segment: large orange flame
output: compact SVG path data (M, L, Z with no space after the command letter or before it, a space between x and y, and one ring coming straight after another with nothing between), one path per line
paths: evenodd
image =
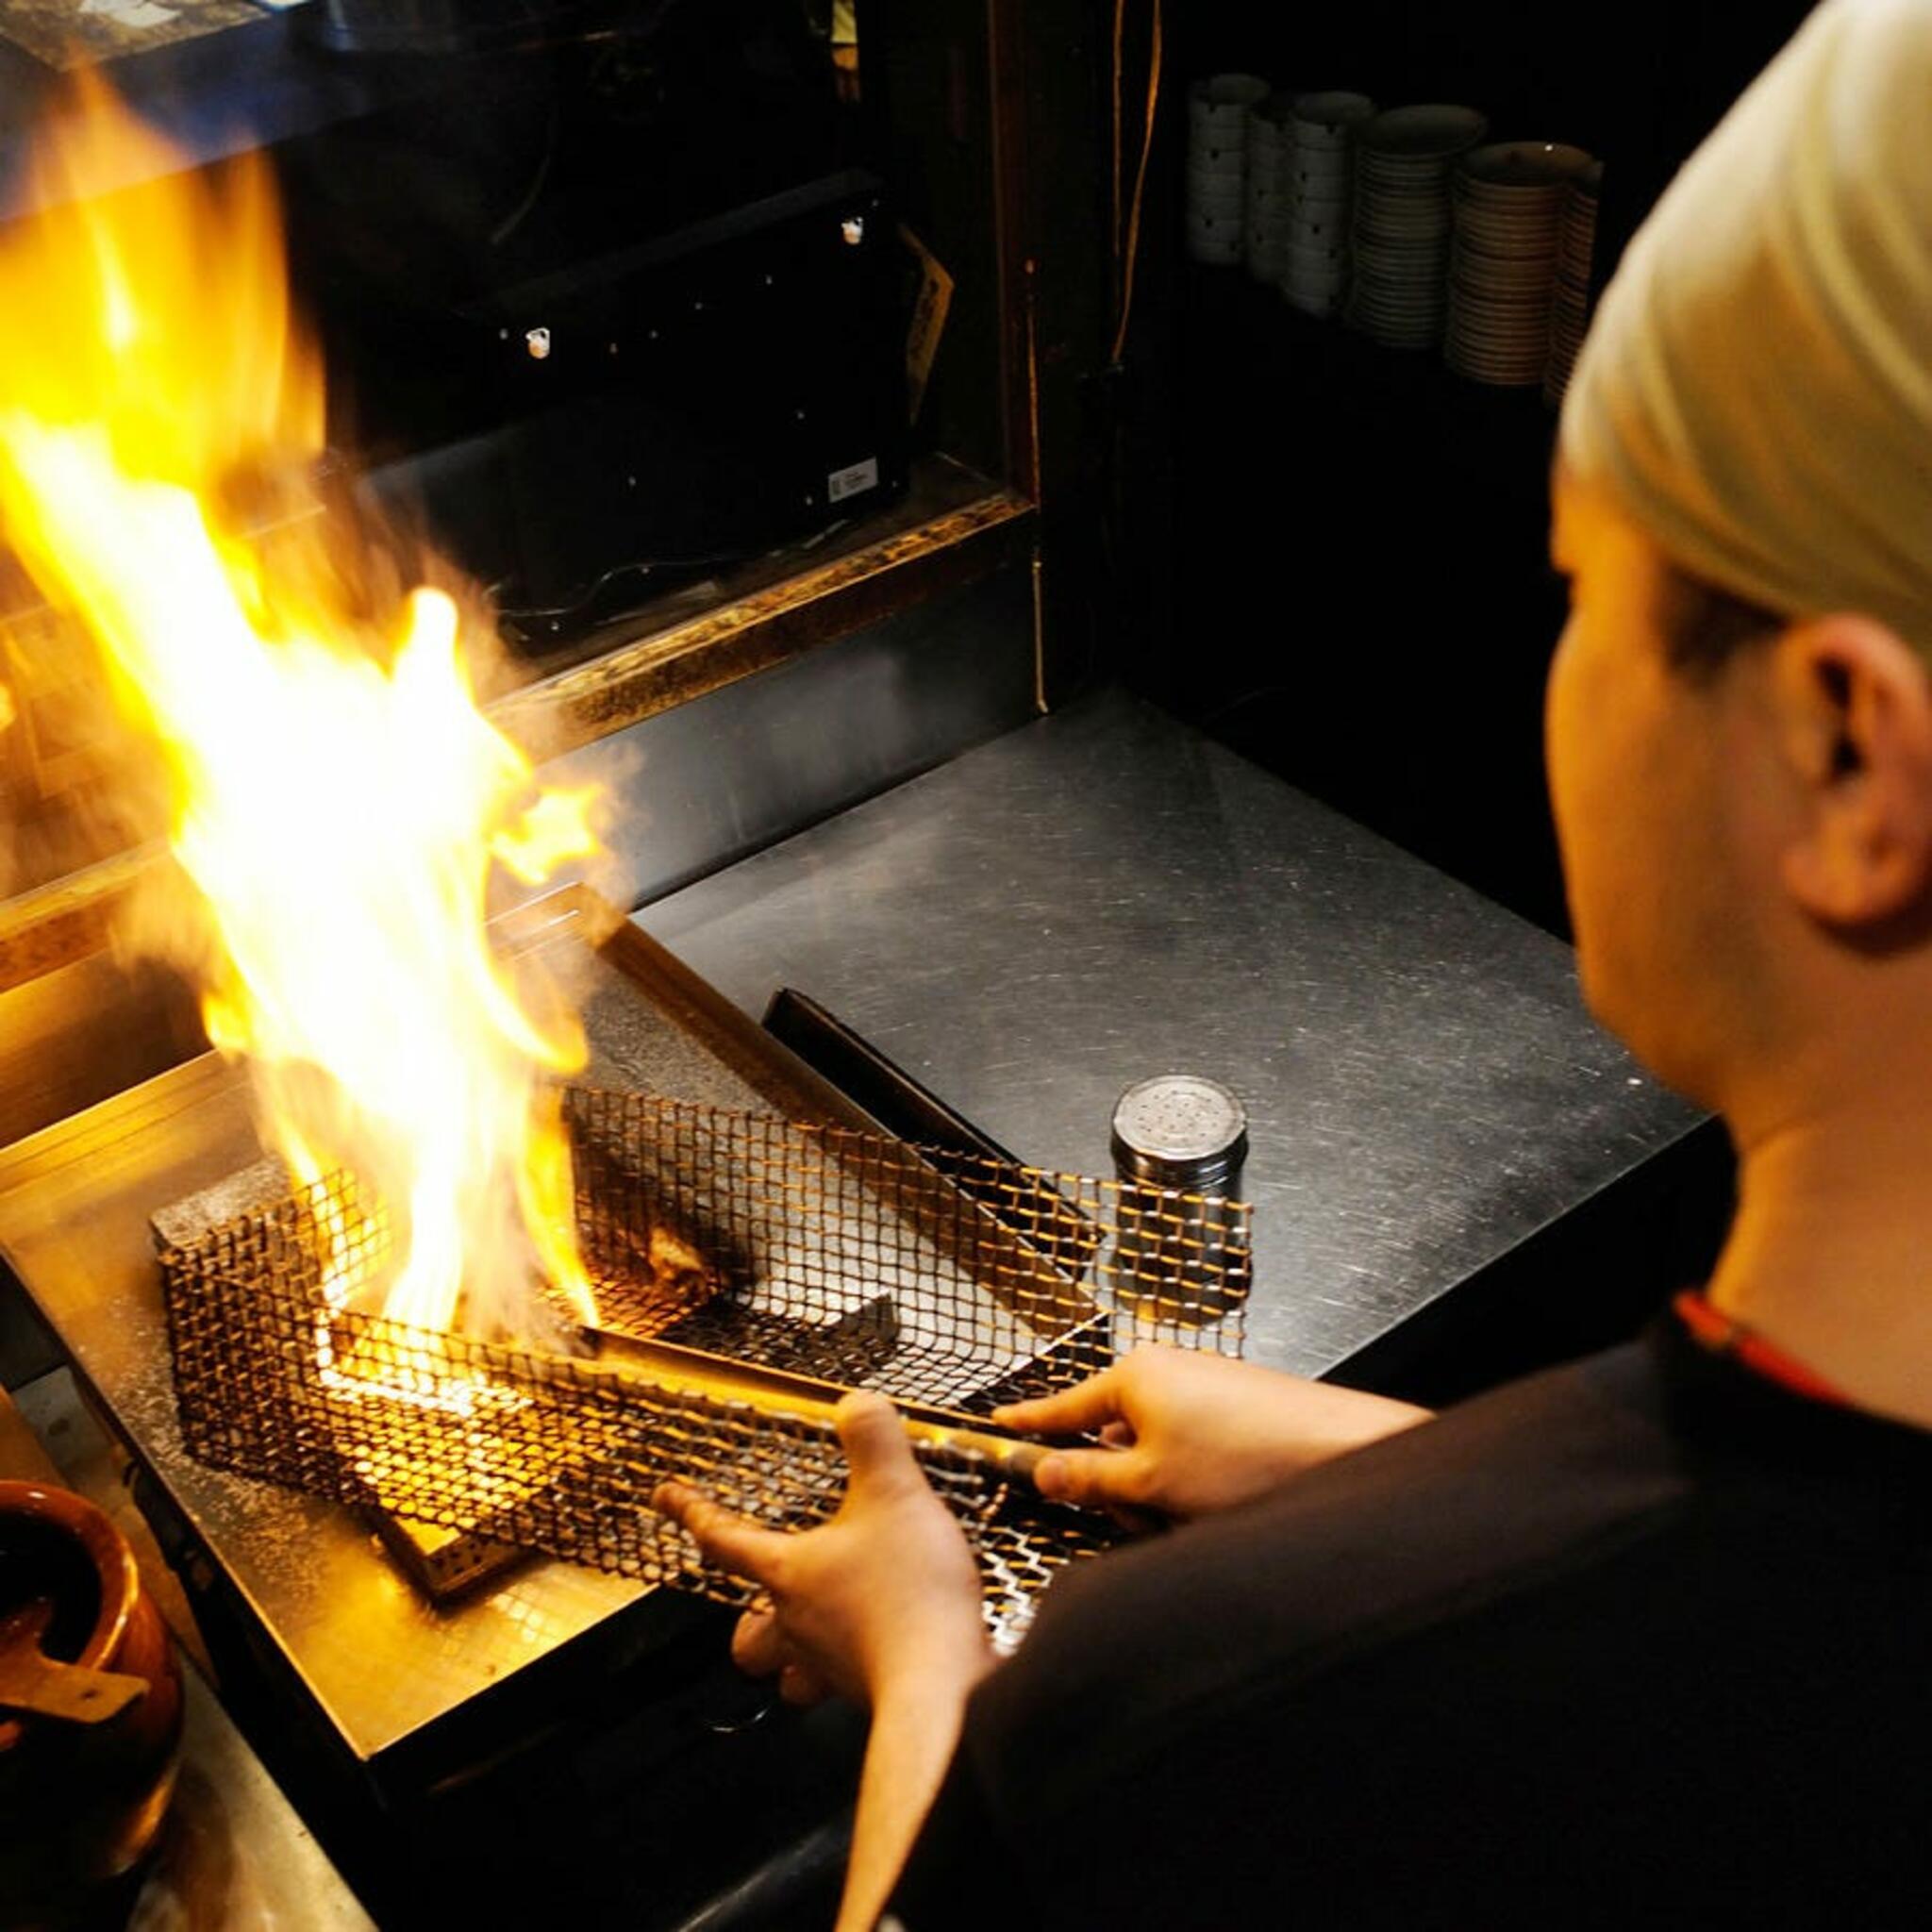
M383 597L321 514L287 520L264 541L242 506L275 479L306 475L323 449L321 361L291 318L274 185L258 159L197 175L96 87L44 164L42 213L0 242L0 531L53 604L74 614L99 646L118 708L163 758L171 848L192 887L188 937L211 1041L251 1066L266 1138L305 1182L342 1168L388 1209L400 1240L386 1312L422 1325L526 1329L540 1276L590 1317L590 1291L575 1249L569 1158L545 1080L583 1063L575 1016L530 1012L486 937L486 899L493 865L532 885L593 849L587 793L541 790L524 756L476 711L465 667L458 602L437 588Z

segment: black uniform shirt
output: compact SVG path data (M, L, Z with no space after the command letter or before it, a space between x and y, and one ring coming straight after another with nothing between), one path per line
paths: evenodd
M974 1693L961 1743L891 1907L908 1932L963 1926L1141 1927L1862 1926L1932 1927L1932 1435L1801 1396L1699 1346L1670 1318L1639 1343L1515 1385L1302 1476L1270 1498L1080 1567L1054 1588L1024 1649Z

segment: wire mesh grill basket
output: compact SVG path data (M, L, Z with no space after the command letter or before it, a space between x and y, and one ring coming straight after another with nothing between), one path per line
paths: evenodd
M1248 1208L1136 1184L1048 1174L859 1132L575 1087L566 1091L581 1249L598 1296L598 1325L510 1341L412 1328L377 1313L398 1250L388 1215L340 1176L161 1248L162 1274L178 1407L186 1447L211 1465L733 1603L746 1587L703 1567L691 1540L649 1505L658 1482L676 1475L760 1523L795 1529L837 1509L845 1475L828 1404L851 1387L879 1391L923 1420L911 1441L927 1477L958 1516L981 1566L994 1634L1012 1639L1055 1570L1112 1540L1106 1520L1045 1501L984 1448L984 1417L999 1403L1073 1384L1150 1340L1239 1355L1248 1265Z

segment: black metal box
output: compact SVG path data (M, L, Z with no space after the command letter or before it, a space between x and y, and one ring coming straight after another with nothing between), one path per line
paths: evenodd
M513 627L541 637L569 632L641 598L649 578L737 560L886 503L904 489L908 460L904 256L876 177L849 170L465 304L445 338L458 367L444 370L437 389L475 428L446 441L419 443L372 477L380 494L413 502L442 546L494 591Z

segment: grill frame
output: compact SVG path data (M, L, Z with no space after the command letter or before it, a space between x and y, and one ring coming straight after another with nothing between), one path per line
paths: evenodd
M1246 1206L914 1147L882 1134L580 1086L564 1093L577 1172L579 1236L612 1336L651 1343L647 1363L596 1358L554 1310L518 1343L412 1330L368 1308L395 1248L387 1217L342 1177L282 1196L160 1250L165 1312L183 1442L208 1465L732 1604L749 1600L744 1584L706 1569L687 1534L649 1507L657 1482L675 1474L772 1527L803 1528L837 1509L845 1473L828 1405L844 1387L874 1387L927 1420L974 1425L996 1400L1070 1385L1147 1341L1240 1353L1248 1219ZM1108 1519L1050 1503L941 1425L913 1432L914 1454L974 1546L995 1640L1014 1641L1056 1571L1115 1540ZM638 1265L662 1228L707 1263L668 1293Z

